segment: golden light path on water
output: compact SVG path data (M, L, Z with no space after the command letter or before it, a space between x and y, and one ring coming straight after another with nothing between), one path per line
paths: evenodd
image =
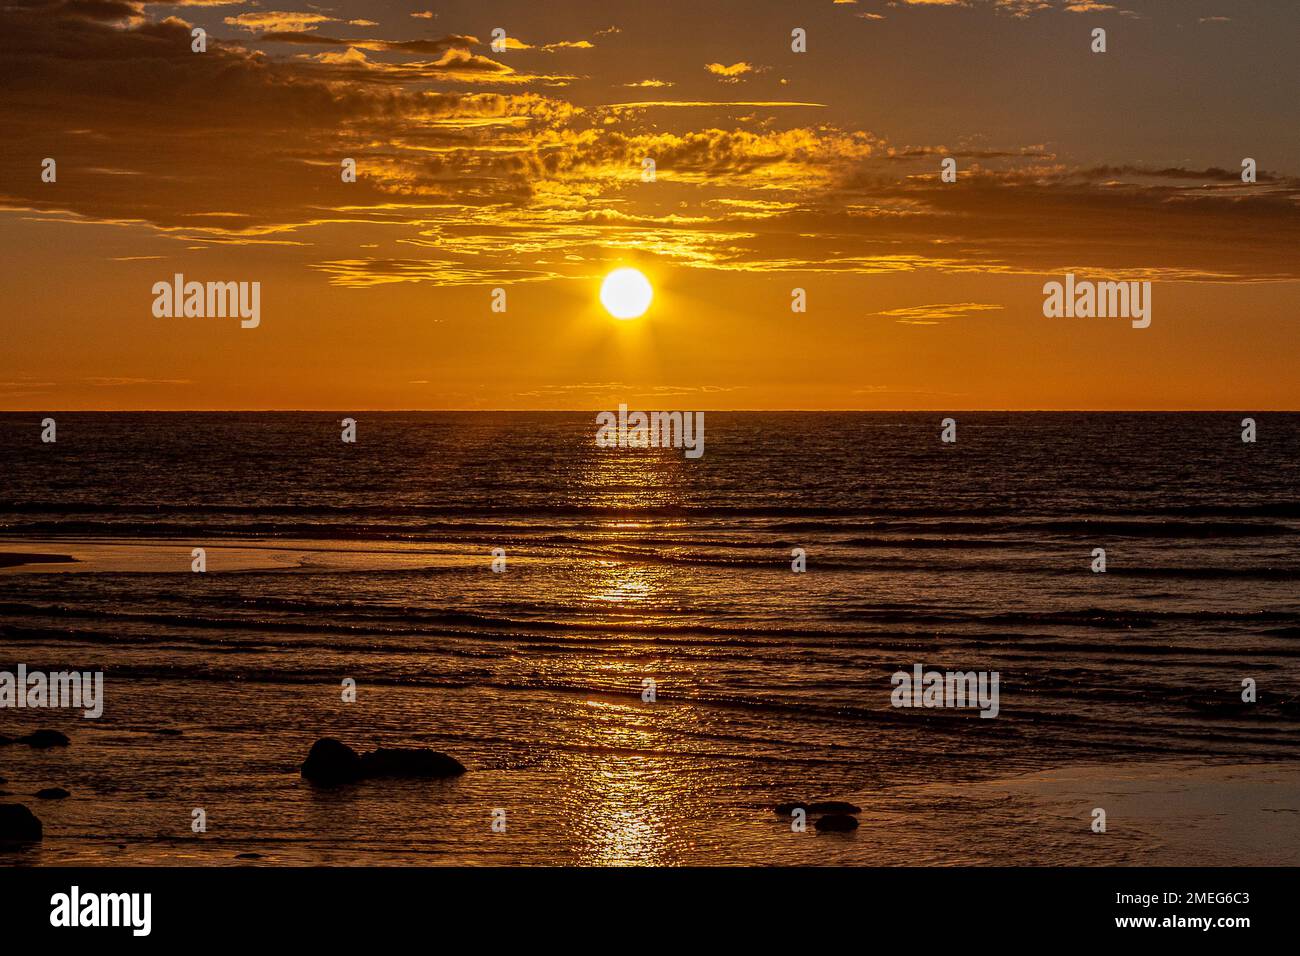
M674 774L665 755L677 749L677 735L665 726L660 708L683 705L622 695L586 701L585 717L575 728L591 750L575 784L580 797L573 809L582 865L668 865L681 860L693 837L690 821L697 816L702 797L693 791L695 775ZM683 466L680 453L607 454L593 448L583 480L595 505L630 509L683 503L675 482ZM590 565L591 581L583 590L588 600L607 608L609 628L642 624L653 618L648 610L637 612L638 606L655 604L673 569L621 560L601 560ZM645 677L663 679L664 667L653 659L663 652L657 648L646 655L603 655L589 661L589 673L599 674L601 684L642 692ZM612 518L600 527L611 539L634 538L655 524L655 520ZM685 660L674 659L672 666L679 674ZM684 714L677 712L678 733Z

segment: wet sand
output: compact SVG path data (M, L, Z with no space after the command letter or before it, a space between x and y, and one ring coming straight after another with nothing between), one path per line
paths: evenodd
M9 712L3 732L10 735L52 725L70 735L72 746L38 751L15 743L0 748L4 801L25 803L46 825L42 843L0 853L0 863L118 865L604 865L1294 865L1300 861L1300 768L1293 765L1156 760L1071 765L1029 773L953 759L927 764L906 783L880 785L877 774L906 768L845 767L834 778L814 760L801 769L764 776L749 762L660 747L653 736L666 720L701 720L693 704L664 702L651 707L621 700L544 692L362 686L357 704L340 703L337 686L138 680L117 687L102 720L51 719L49 713ZM318 788L301 779L299 767L314 738L329 734L355 746L427 746L453 755L470 768L464 776L447 781L371 781L334 788ZM796 832L772 807L789 799L846 799L861 806L860 828L850 833ZM1107 833L1091 832L1091 810L1099 805L1108 811ZM64 786L72 796L54 801L35 799L37 790ZM196 807L207 812L207 833L190 829ZM495 809L507 811L507 833L490 829Z

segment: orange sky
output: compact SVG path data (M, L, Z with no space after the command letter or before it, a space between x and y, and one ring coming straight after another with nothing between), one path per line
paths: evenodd
M0 409L482 408L982 408L1300 409L1296 309L1300 287L1300 137L1294 119L1296 8L1266 3L1073 3L1057 0L844 2L596 3L262 3L17 0L0 13L0 276L5 294ZM1042 284L1065 275L1152 281L1152 327L1138 330L1123 319L1044 319ZM261 282L261 324L253 330L223 318L155 318L151 288L179 272L189 280ZM597 302L600 278L619 264L640 267L655 284L655 302L644 318L618 323ZM190 52L193 25L209 30L208 52ZM340 182L341 158L357 159L358 182ZM807 30L808 53L790 51L791 28ZM943 157L957 159L957 183L939 181ZM1107 29L1108 52L1090 53L1090 32ZM1257 158L1258 182L1241 183L1240 162ZM807 290L808 312L790 312L793 288ZM42 158L57 159L57 182L41 182ZM491 312L492 288L506 289L507 312ZM512 39L503 53L488 47L496 26ZM642 181L644 158L656 161L655 182Z

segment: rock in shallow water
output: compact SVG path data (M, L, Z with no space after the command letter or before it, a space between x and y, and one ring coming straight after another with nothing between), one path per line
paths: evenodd
M843 801L823 801L814 803L808 806L809 813L844 814L856 814L861 812L861 808L854 804Z
M35 748L46 748L56 746L67 746L71 743L67 736L57 731L42 729L25 736L17 738L16 742L28 745Z
M71 795L69 791L60 787L44 788L36 793L36 797L40 799L64 799Z
M854 804L843 801L821 801L809 802L796 801L779 803L774 808L774 812L779 815L791 815L795 809L802 808L810 814L856 814L861 812L861 808Z
M24 804L0 804L0 842L30 842L42 840L43 832L42 824Z
M819 831L844 832L858 828L860 822L854 817L847 814L829 814L816 819L815 828Z
M460 762L449 756L426 748L381 748L359 755L350 747L333 738L322 738L315 743L302 767L302 775L313 782L329 784L351 782L365 779L402 777L427 779L454 776L465 773L466 769Z
M352 748L333 738L320 738L314 743L301 769L302 776L316 783L344 783L361 779L362 773L361 758Z
M452 757L426 748L379 748L360 757L365 777L405 777L436 778L460 775L466 772L466 768Z

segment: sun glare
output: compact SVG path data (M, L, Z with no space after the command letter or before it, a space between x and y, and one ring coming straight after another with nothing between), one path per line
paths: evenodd
M603 281L600 292L600 301L612 316L619 319L632 319L643 315L650 305L653 295L653 290L649 281L644 274L633 268L620 268L610 273Z

